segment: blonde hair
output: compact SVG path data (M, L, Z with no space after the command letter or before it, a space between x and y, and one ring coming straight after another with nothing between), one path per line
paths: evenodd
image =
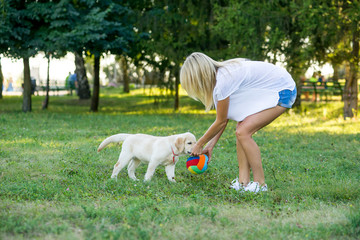
M234 59L222 62L216 61L204 54L199 52L195 52L188 56L185 60L180 72L180 82L182 86L188 94L191 97L196 100L200 100L205 106L205 111L209 111L214 105L213 98L213 91L216 84L216 75L217 69L224 66L228 63L233 62L238 62L244 59Z

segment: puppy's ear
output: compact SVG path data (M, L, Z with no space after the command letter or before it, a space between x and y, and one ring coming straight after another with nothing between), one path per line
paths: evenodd
M185 138L179 137L178 137L175 142L175 146L179 152L183 152L185 147Z

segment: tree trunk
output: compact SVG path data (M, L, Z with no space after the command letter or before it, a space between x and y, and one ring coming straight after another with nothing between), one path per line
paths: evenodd
M30 58L26 57L24 59L23 57L24 71L24 75L23 94L23 103L22 108L23 112L31 112L32 108L31 95L31 85L30 72L29 59Z
M128 65L126 57L122 55L121 58L121 65L123 73L124 87L124 89L123 87L125 93L129 93L130 92L130 88L128 72Z
M48 56L48 60L47 73L46 88L46 96L42 106L43 111L44 110L48 108L49 100L49 85L50 79L49 75L50 61L50 56Z
M94 78L93 91L91 105L90 111L94 112L98 112L99 98L100 83L99 79L100 61L100 56L95 56L94 61Z
M293 105L293 107L300 107L301 105L301 98L302 90L301 92L302 84L304 84L300 81L302 80L298 81L294 81L296 82L297 95L295 101ZM297 77L300 79L301 79L301 77Z
M2 92L3 92L3 88L5 88L4 84L3 86L4 79L2 71L1 58L0 59L0 99L4 98L3 97Z
M353 57L350 62L350 76L347 80L345 86L343 100L344 98L344 119L349 118L357 117L358 105L358 72L359 66L358 68L359 62L359 35L360 31L357 28L357 24L355 24L356 26L354 29L352 42L353 48L352 55Z
M332 81L334 82L338 82L339 80L339 64L337 63L332 63L332 66L334 70ZM344 95L342 92L341 97L341 101L345 101L343 99Z
M345 86L343 100L344 98L344 119L348 118L352 118L357 116L358 106L357 107L358 98L357 96L358 94L357 78L356 81L353 77L354 73L353 71L355 70L352 70L352 76L350 80L347 80Z
M332 64L332 66L334 70L332 81L337 82L339 79L339 68L338 64Z
M179 83L180 85L179 71L177 67L174 71L175 77L175 94L174 109L176 112L179 108Z
M79 99L90 99L91 96L89 84L86 73L86 69L85 67L84 60L81 54L77 53L75 53L75 64L76 68L75 73L77 77L78 86L77 93L79 97Z
M302 81L303 71L294 67L290 73L292 77L296 84L297 92L297 96L294 104L293 107L300 107L301 105L301 98L302 90L301 88L303 84Z

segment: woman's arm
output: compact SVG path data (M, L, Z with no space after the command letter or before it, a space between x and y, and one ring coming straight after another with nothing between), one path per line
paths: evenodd
M225 125L225 127L221 130L219 132L213 139L211 139L205 147L202 152L202 154L206 154L208 156L209 160L209 162L211 161L213 148L214 148L219 139L224 131L227 125ZM227 122L228 124L228 119Z
M218 102L217 108L216 119L206 132L197 142L192 151L192 155L198 155L202 153L202 149L205 144L211 140L216 136L217 137L216 142L215 143L211 142L211 144L215 145L215 144L220 137L222 132L220 131L224 131L228 121L227 117L229 104L229 97L225 99ZM218 138L217 136L219 134Z

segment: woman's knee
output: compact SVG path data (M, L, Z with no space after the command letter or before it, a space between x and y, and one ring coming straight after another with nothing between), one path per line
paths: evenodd
M240 143L247 140L252 137L252 136L251 132L246 129L247 128L241 127L237 127L236 132L236 137L239 142Z

